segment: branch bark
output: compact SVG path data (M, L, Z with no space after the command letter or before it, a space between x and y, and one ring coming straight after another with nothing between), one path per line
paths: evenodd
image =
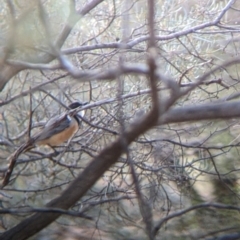
M236 101L232 102L221 102L209 104L195 105L191 105L183 107L178 107L170 109L169 111L162 115L162 116L159 120L159 124L173 123L182 122L196 121L214 119L227 119L240 117L240 101Z

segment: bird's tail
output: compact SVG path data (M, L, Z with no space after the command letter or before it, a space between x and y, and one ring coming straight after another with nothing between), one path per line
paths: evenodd
M22 145L13 153L7 158L7 160L9 163L8 169L5 174L2 184L1 188L5 187L8 184L12 173L17 160L20 155L21 154L27 151L28 151L34 147L32 143L30 141Z

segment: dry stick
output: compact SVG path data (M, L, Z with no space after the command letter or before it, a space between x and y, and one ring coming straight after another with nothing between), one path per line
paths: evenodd
M93 220L93 218L88 216L83 213L83 211L79 212L75 211L68 211L60 209L54 208L39 208L25 207L27 208L15 209L17 208L9 209L0 209L0 214L15 214L28 213L45 212L52 213L50 212L57 213L55 212L60 213L64 215L66 215L83 218L90 220Z
M15 165L20 154L28 150L33 147L33 140L32 142L30 135L31 137L32 119L32 113L33 115L32 106L32 96L31 87L29 90L30 93L29 98L30 96L29 115L28 134L28 141L19 147L14 153L9 156L7 160L9 163L8 169L4 177L1 188L3 188L8 184L12 173Z
M29 121L28 130L27 137L28 135L28 140L30 139L32 126L32 117L33 113L32 108L32 95L31 86L29 89L30 92L29 99L30 97L29 101L30 99L29 112Z
M32 95L31 86L29 89L30 96L29 94L30 101L29 108L29 119L27 135L28 135L28 141L19 147L14 153L9 156L7 160L9 163L8 169L4 177L1 188L3 188L8 184L13 171L13 169L15 165L20 154L27 151L28 150L33 147L32 141L31 138L32 120L33 111L32 110Z
M0 107L8 104L17 99L27 95L36 91L40 89L46 85L52 83L69 75L68 73L63 75L62 75L58 77L54 78L53 79L42 83L38 85L37 86L25 91L21 92L21 93L14 96L7 100L3 101L0 103Z
M157 58L155 46L154 20L154 0L148 0L148 10L149 8L148 17L148 25L150 38L148 44L148 57L147 61L149 68L149 81L151 89L152 105L152 109L155 109L157 116L155 120L158 121L158 117L159 105L157 85L156 82L157 82L156 73L155 73L157 69L156 62L155 62ZM150 206L146 200L145 199L141 191L138 179L138 177L131 159L129 159L130 161L130 166L131 172L135 186L137 196L140 210L145 225L146 233L149 239L152 240L154 239L153 232L153 228L152 211Z
M9 162L8 170L7 171L4 177L2 184L1 189L5 187L8 184L12 173L15 165L20 154L21 154L32 148L33 146L31 139L26 143L25 143L18 148L15 152L8 157L7 162Z
M206 208L207 208L226 209L240 212L240 208L236 206L231 205L227 205L219 203L204 203L197 205L189 207L189 208L178 211L168 215L160 220L156 225L154 229L154 234L155 236L164 223L171 219L181 216L189 212L197 209Z

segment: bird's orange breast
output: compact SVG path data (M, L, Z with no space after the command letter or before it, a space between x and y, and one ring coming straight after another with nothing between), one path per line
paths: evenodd
M50 137L51 138L41 140L41 141L36 142L37 145L48 145L53 147L56 146L60 145L71 138L78 130L78 124L75 120L70 126L63 131Z

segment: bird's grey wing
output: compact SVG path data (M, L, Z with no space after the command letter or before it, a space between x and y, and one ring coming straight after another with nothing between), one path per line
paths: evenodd
M33 137L33 138L36 142L39 141L50 138L50 137L59 133L63 131L70 126L72 120L71 119L67 114L65 114L61 116L60 117L54 118L48 121L48 122L42 130L34 136Z
M53 123L58 122L58 120L61 121L66 115L66 113L62 113L64 114L58 115L49 119L45 125L45 127L51 126Z

